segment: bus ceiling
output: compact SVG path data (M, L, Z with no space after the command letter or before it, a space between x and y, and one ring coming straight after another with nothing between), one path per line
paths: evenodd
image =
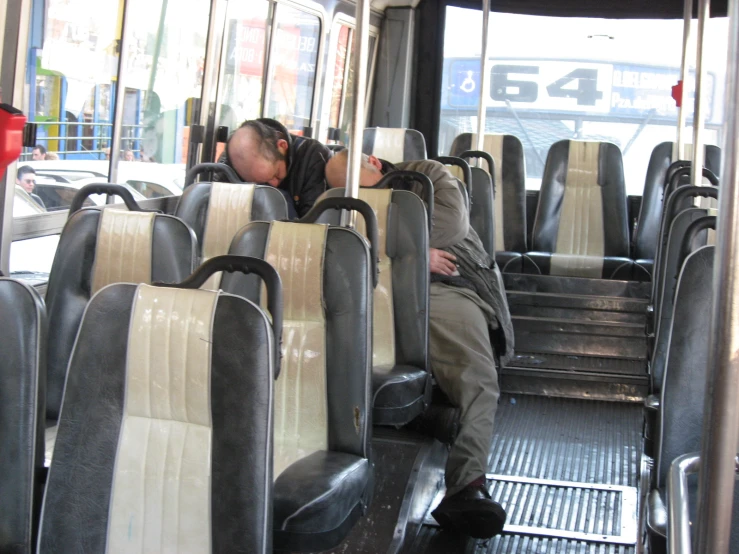
M580 17L622 19L683 19L684 2L679 0L601 0L597 3L588 0L492 0L490 9L495 12L513 13L527 15L566 17ZM727 0L711 0L711 17L727 17ZM467 0L451 0L448 4L471 9L481 9L482 1ZM694 17L697 18L697 11L698 1L693 3ZM392 0L387 0L387 5L392 6L396 3ZM427 3L435 0L422 0ZM378 3L386 3L382 0ZM407 6L408 2L402 3Z

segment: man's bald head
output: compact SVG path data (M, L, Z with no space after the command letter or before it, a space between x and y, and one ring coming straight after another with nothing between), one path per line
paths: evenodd
M330 187L334 188L345 187L347 183L348 159L348 150L344 149L336 153L327 163L325 170L326 180ZM381 171L382 165L379 159L374 156L368 156L362 153L362 165L360 173L360 186L365 187L370 187L375 185L381 180L383 175Z
M246 121L246 122L231 135L226 146L226 153L229 163L243 180L247 182L264 183L277 187L287 174L286 157L289 145L287 141L279 131L259 121Z

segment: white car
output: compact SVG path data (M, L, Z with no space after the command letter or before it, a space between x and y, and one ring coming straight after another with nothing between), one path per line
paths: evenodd
M152 198L181 195L185 180L185 164L163 164L120 161L118 167L118 174L117 183L126 184L146 198ZM22 162L18 165L28 165L36 171L37 175L51 177L58 181L71 183L83 179L98 179L104 182L108 180L109 161L105 160L52 160Z

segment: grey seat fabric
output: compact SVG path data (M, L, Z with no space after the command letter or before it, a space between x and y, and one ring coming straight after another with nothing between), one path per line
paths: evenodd
M654 148L649 161L637 226L634 234L633 247L633 259L654 260L656 253L664 200L664 189L666 184L667 172L673 161L674 142L663 142ZM711 145L705 145L705 166L718 176L720 172L720 164L721 152L719 147Z
M373 155L394 164L400 162L427 159L427 154L424 136L419 132L413 129L375 127L365 129L363 135L363 145L362 150L364 154Z
M526 256L534 261L534 273L611 279L630 279L632 263L629 258L629 247L626 198L621 150L615 144L564 140L553 144L547 156L533 229L532 252Z
M3 315L3 331L0 335L0 382L0 436L2 440L2 453L0 457L0 553L29 554L35 551L34 547L43 490L45 380L46 312L39 294L31 287L18 281L0 277L0 311Z
M650 363L651 383L651 390L655 393L660 392L666 359L667 349L670 338L671 323L673 316L675 293L680 270L680 264L683 259L682 250L687 231L693 222L707 217L711 217L715 227L715 216L706 216L708 211L699 207L681 211L673 221L670 230L667 246L664 253L663 262L660 266L660 274L656 276L660 283L657 294L658 301L654 306L654 312L656 323L655 341ZM692 240L694 250L706 244L708 234L704 231ZM706 275L704 279L711 279L713 275Z
M428 329L429 276L428 268L429 260L428 230L426 210L422 200L412 192L401 190L393 190L388 218L377 217L378 222L386 221L387 225L378 232L386 237L386 254L390 259L392 302L380 300L374 302L374 311L387 309L387 313L374 318L374 349L384 348L382 342L387 340L386 330L376 328L393 322L394 348L390 366L373 368L373 423L380 425L404 425L424 411L430 400L431 382L427 359ZM339 225L340 211L333 210L323 214L320 221L334 225ZM345 188L327 190L323 197L344 197ZM375 299L384 291L375 289ZM360 190L360 199L370 200L361 194L367 191ZM382 267L379 288L383 286Z
M50 275L46 299L49 321L47 396L47 419L57 420L59 412L67 367L84 309L92 295L103 285L114 282L180 282L192 272L196 259L197 241L193 232L184 222L172 216L115 210L83 209L73 214L67 222L62 232ZM103 218L110 218L111 225L103 225Z
M219 209L218 217L224 220L230 218L236 219L237 215L246 220L242 222L236 222L237 227L231 235L250 221L267 221L287 219L288 215L287 203L284 196L274 187L262 185L245 185L240 186L253 189L253 196L245 202L229 202L230 198L225 198L223 209ZM201 250L204 246L204 239L209 218L210 203L213 187L224 185L205 182L200 182L187 187L180 198L174 215L181 219L195 231ZM248 204L249 213L245 214L230 214L231 210L240 210L244 204ZM222 255L228 252L227 246L224 251L213 255Z
M655 457L655 466L652 496L659 495L648 503L647 525L650 533L650 540L659 544L665 531L666 516L663 510L667 503L666 490L669 468L672 461L680 455L700 450L703 421L703 414L709 346L709 333L712 304L712 276L714 259L714 246L704 246L688 256L682 268L675 296L674 314L660 399ZM695 498L695 487L691 487L691 497Z
M116 283L101 290L91 300L85 312L69 370L53 460L48 477L39 542L39 553L181 551L185 544L192 551L271 553L272 413L275 352L271 325L264 312L248 300L217 292Z
M503 215L496 224L495 251L525 253L527 249L526 200L525 183L526 179L524 153L521 141L513 135L504 135L486 134L483 143L483 150L491 155L494 161L495 168L487 168L492 178L495 189L495 215ZM464 133L456 137L450 149L450 155L458 156L467 151L476 149L476 134Z
M372 493L372 467L369 460L372 419L372 354L371 350L372 290L371 264L367 242L357 232L344 228L302 223L252 222L236 234L229 254L265 259L277 269L282 279L284 292L283 359L275 397L275 415L274 546L276 550L301 551L322 551L338 546L367 507ZM224 275L222 289L258 302L261 286L252 276Z

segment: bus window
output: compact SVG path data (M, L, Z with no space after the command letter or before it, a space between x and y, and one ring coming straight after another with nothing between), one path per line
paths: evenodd
M623 151L627 194L641 195L648 163L653 148L662 141L676 141L677 111L670 91L679 79L683 24L681 20L611 20L587 18L562 18L493 13L490 20L490 90L487 101L486 132L517 135L524 146L528 189L538 189L549 147L556 141L570 139L613 142ZM440 154L447 154L456 135L465 132L476 132L477 124L480 42L459 40L461 36L481 36L482 16L481 11L447 7L439 143ZM709 42L705 61L708 65L706 143L720 144L727 40L726 19L712 20L706 34ZM687 84L689 92L694 88L694 75ZM692 116L692 97L687 106Z
M269 0L252 0L248 2L229 2L225 41L225 58L220 83L220 95L219 100L221 104L219 125L229 127L230 131L235 130L244 120L260 118L262 107L263 78L268 39L268 30L271 24L270 4Z
M279 5L277 9L277 25L270 63L271 81L268 87L265 116L279 120L291 131L297 134L302 133L304 127L310 127L321 31L321 22L318 16L304 12L287 5Z
M190 126L198 115L191 98L200 98L210 5L208 0L182 0L175 3L167 0L128 0L127 9L131 11L127 31L128 56L127 67L127 86L138 93L126 96L124 103L124 120L128 112L141 119L141 135L132 135L123 128L121 144L113 146L121 151L118 172L120 182L142 182L157 184L171 195L180 195L188 152Z

